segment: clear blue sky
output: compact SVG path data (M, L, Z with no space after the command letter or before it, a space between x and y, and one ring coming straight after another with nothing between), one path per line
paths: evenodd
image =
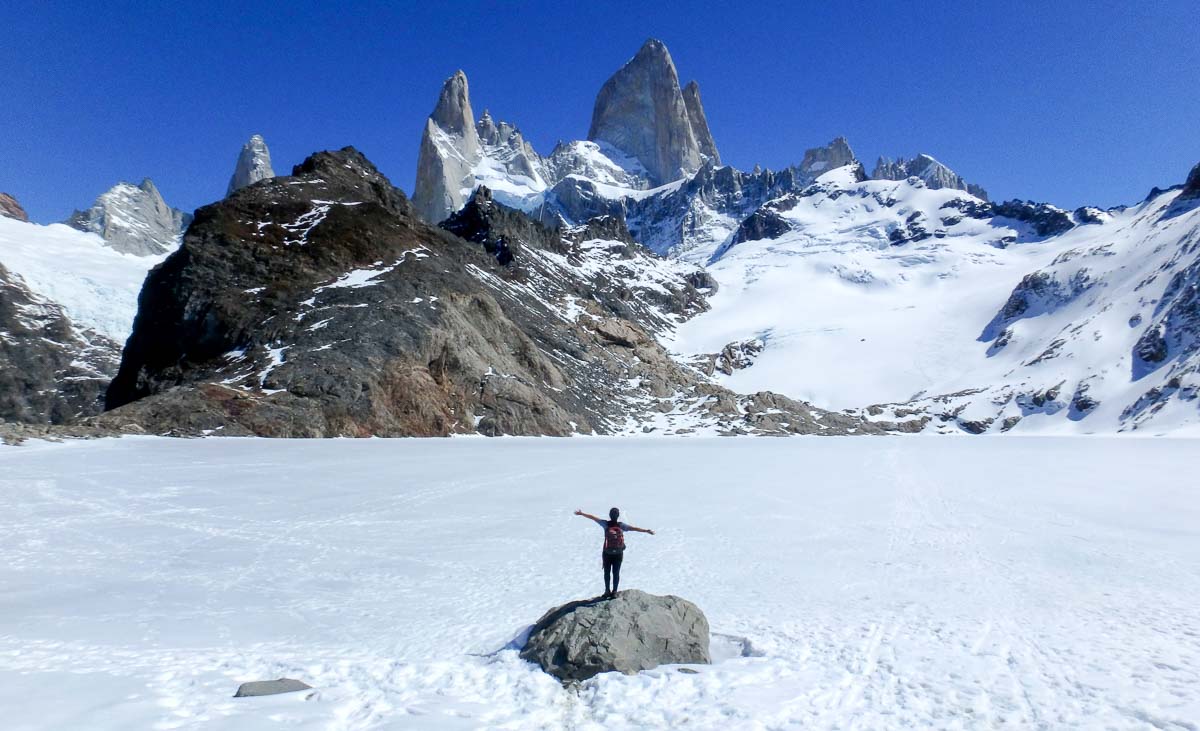
M444 78L460 67L469 75L475 111L515 122L542 154L558 140L584 138L599 85L652 35L667 42L683 80L698 79L714 136L726 162L747 169L758 163L774 168L799 161L805 149L845 134L861 160L929 152L999 198L1033 198L1068 207L1136 202L1153 186L1180 183L1200 157L1200 6L1193 0L1142 2L919 3L885 2L691 4L294 2L253 8L249 2L157 3L0 0L0 190L13 193L40 223L62 219L120 179L154 178L170 204L190 210L222 196L240 146L251 133L264 133L280 173L314 150L356 145L405 191L412 189L420 132Z

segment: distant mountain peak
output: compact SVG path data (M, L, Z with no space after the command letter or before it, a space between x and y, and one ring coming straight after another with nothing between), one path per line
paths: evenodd
M98 197L91 207L85 211L76 210L65 223L78 230L99 234L110 247L122 253L144 256L157 256L172 250L178 246L183 231L191 221L191 216L166 204L158 189L151 179L145 177L138 186L121 181Z
M275 177L268 148L263 137L255 133L241 149L235 168L227 189L227 196L240 189L264 179Z
M588 139L608 144L640 162L656 185L679 179L699 169L704 157L719 159L700 102L698 86L692 87L690 103L680 87L677 71L666 45L656 39L648 39L634 57L605 82L596 98Z
M870 178L880 180L904 180L913 176L923 180L928 187L934 189L948 188L962 190L986 201L988 197L986 190L980 186L968 182L959 175L929 154L921 153L910 160L901 157L895 160L880 156Z

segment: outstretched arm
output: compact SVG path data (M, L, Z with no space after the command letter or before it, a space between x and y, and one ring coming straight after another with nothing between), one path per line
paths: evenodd
M593 515L589 514L577 509L574 513L575 515L584 517L590 519L594 521L599 521L600 519Z
M633 526L627 526L629 531L646 533L652 535L656 534L653 530L649 529L641 528Z

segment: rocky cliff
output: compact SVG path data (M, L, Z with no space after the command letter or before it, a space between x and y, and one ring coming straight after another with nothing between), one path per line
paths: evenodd
M638 161L647 173L653 186L678 179L698 169L704 158L700 142L696 136L674 64L666 47L660 40L649 39L636 55L612 76L602 87L596 98L588 139L605 143ZM698 91L694 89L694 106L703 120ZM717 152L704 121L705 143Z

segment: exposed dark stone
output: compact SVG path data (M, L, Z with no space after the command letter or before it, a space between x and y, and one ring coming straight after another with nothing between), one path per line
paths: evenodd
M528 641L520 654L523 659L537 664L545 671L563 681L582 681L601 673L613 671L632 674L668 663L707 664L711 662L709 651L709 624L697 605L675 596L656 596L636 590L626 590L610 600L587 600L572 602L550 610L531 629Z
M1067 231L1074 227L1074 223L1067 212L1044 203L1037 203L1030 201L1011 200L993 205L993 215L1014 219L1030 224L1038 236L1045 237L1058 235Z
M21 281L0 264L0 420L34 424L70 424L101 411L104 391L119 362L121 345L98 333L75 325L59 306L32 293Z
M275 680L265 681L252 681L241 684L233 697L251 697L272 695L309 690L311 686L299 680L287 678L280 678Z
M1180 199L1192 199L1200 197L1200 162L1190 170L1190 172L1180 195Z

